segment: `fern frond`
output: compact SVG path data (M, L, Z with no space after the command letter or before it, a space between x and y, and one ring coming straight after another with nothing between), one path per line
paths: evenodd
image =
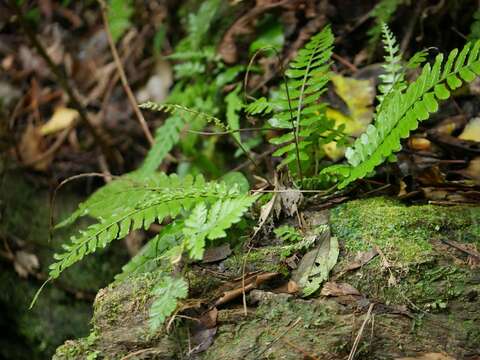
M57 278L62 271L79 261L86 255L92 253L99 248L103 248L112 241L126 236L131 231L143 228L147 229L155 220L160 222L166 217L176 218L182 211L187 211L199 203L209 203L221 199L228 199L240 195L237 187L229 188L223 183L205 183L202 177L194 178L190 176L181 179L175 175L157 177L152 183L147 183L140 187L138 195L122 205L111 196L111 200L119 206L106 218L101 218L99 223L93 224L76 236L72 236L69 244L63 245L64 252L53 256L57 261L50 266L50 278Z
M273 104L280 110L269 122L272 126L283 129L289 129L289 132L279 137L272 139L271 143L282 146L272 155L276 156L285 156L282 165L288 164L296 159L300 161L309 160L311 156L310 152L312 145L325 130L331 127L327 122L325 115L326 103L318 103L318 99L326 90L329 79L329 61L332 54L332 49L334 38L331 29L328 25L319 33L311 38L304 48L300 50L298 54L290 65L286 73L289 80L287 90L283 91L279 99Z
M384 22L382 26L383 41L384 47L386 53L384 57L386 63L383 65L384 73L379 76L381 82L378 87L379 91L377 98L379 101L379 108L380 108L385 97L394 89L401 91L406 88L406 84L404 76L404 70L402 64L402 57L399 51L399 47L395 37Z
M193 259L202 259L206 239L212 240L224 237L226 236L225 230L229 228L233 224L241 220L242 216L249 208L257 198L258 196L244 195L235 198L223 200L219 200L213 204L209 209L205 203L200 203L195 207L190 215L185 221L185 227L183 231L187 243L187 247L190 251L190 257Z
M234 91L232 91L225 97L226 107L226 118L229 130L235 131L240 129L240 117L239 113L243 108L243 102L239 95L240 90L240 86L237 86ZM237 141L239 143L241 143L241 138L239 132L233 132L232 135Z
M148 174L155 172L161 164L167 155L179 141L181 132L185 125L185 121L183 117L177 115L173 115L168 117L163 125L156 130L154 144L148 153L144 161L139 170L141 172Z
M369 29L367 33L370 39L369 40L370 44L374 46L377 44L381 37L383 29L383 24L388 24L395 13L397 9L403 2L403 0L381 0L374 8L371 13L371 15L374 19L374 25Z
M468 43L460 52L456 49L452 50L445 61L442 54L438 54L433 65L427 64L423 67L421 74L404 92L394 91L387 107L382 107L382 111L377 116L377 121L375 125L369 125L366 132L359 137L351 147L347 149L346 156L350 165L348 168L342 168L342 172L347 175L339 185L341 189L354 180L364 177L370 173L388 157L401 149L401 139L408 137L410 132L418 127L418 122L428 119L430 115L438 110L438 101L450 98L450 90L454 90L461 86L463 82L472 82L480 72L480 41L473 43Z
M176 104L159 104L154 102L148 101L150 102L143 103L139 105L140 108L153 111L162 111L173 114L183 115L190 119L198 117L203 119L208 122L213 124L218 127L226 131L230 130L227 125L223 123L220 119L210 114L187 107L182 105Z
M264 114L266 115L272 113L274 110L272 106L265 97L260 97L253 102L247 105L246 109L245 111L250 115L260 115Z
M154 296L154 300L151 306L150 311L149 322L151 330L154 331L160 327L168 316L170 316L176 309L179 299L185 299L188 295L188 283L182 278L174 278L170 276L164 276L154 288L152 291L152 295Z
M179 221L170 224L164 227L161 232L147 242L139 252L126 264L122 268L122 272L114 277L116 281L121 281L133 274L138 273L144 273L155 270L158 266L157 261L169 250L179 245L183 238L182 234L183 222Z

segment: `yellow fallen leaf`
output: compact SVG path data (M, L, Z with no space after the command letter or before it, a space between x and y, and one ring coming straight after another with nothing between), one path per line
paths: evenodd
M77 110L64 107L60 107L55 110L53 115L47 123L40 127L40 134L45 135L51 134L65 129L71 126L78 117L78 112Z
M458 138L462 140L469 140L473 141L480 142L480 117L476 117L476 118L471 119L467 125L465 127L463 131L459 136Z
M348 78L337 74L332 76L331 80L333 84L336 93L345 103L349 109L351 121L354 123L350 125L351 132L348 133L349 135L358 136L365 131L366 127L371 123L373 114L373 108L372 106L375 94L375 88L372 80L359 80L352 78Z
M334 120L336 129L343 124L345 126L344 131L347 135L358 136L363 133L371 122L373 117L373 108L372 106L375 94L374 82L370 80L360 80L345 77L336 74L331 77L332 82L334 86L335 91L340 98L344 101L348 108L349 116L338 110L331 108L327 108L326 114L328 118ZM337 142L330 142L322 147L326 155L335 162L344 156L345 151L345 147L341 146L337 146Z

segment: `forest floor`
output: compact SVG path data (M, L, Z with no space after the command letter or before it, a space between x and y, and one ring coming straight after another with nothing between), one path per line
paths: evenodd
M106 20L112 31L109 36L98 2L44 1L0 2L0 282L1 330L0 360L46 359L249 359L480 359L480 80L462 87L402 143L396 162L377 167L375 176L358 180L353 187L328 195L310 188L279 216L264 220L260 208L254 208L236 234L208 249L202 261L189 263L185 270L190 292L162 331L151 334L147 317L152 300L150 291L158 279L155 272L114 280L122 268L163 225L136 232L69 269L58 280L47 285L32 310L27 310L38 288L48 279L48 266L71 234L89 223L88 219L52 235L52 221L65 218L80 202L106 182L139 168L152 145L150 141L169 116L138 111L127 94L130 88L137 103L174 101L205 111L245 129L237 133L249 156L238 149L235 139L222 135L218 128L201 123L185 125L158 168L167 173L203 175L208 179L217 179L232 171L243 173L253 191L277 191L267 185L277 181L287 191L292 185L288 174L278 170L279 158L271 156L277 148L268 141L278 135L278 130L266 129L263 118L246 114L237 102L272 95L282 85L282 72L310 37L330 23L335 37L330 85L323 97L328 103L328 114L335 122L347 124L351 137L358 137L372 121L383 60L380 18L389 24L405 60L422 49L429 49L427 60L480 37L478 2L466 1L247 0L233 1L108 1L111 10ZM314 292L304 297L297 284L307 281L313 288L312 265L323 262L331 264ZM344 147L322 146L328 164L344 159ZM378 2L392 8L379 15ZM109 41L114 42L119 58L113 56ZM277 53L260 50L268 45L277 48ZM418 69L407 73L409 80L418 76ZM308 245L294 247L300 236Z

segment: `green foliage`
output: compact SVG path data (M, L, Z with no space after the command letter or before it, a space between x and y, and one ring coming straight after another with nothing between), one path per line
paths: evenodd
M282 166L297 160L297 173L302 173L300 162L311 162L319 158L315 153L319 147L319 140L326 131L332 130L334 123L328 120L325 114L326 104L317 102L321 95L326 91L329 78L329 61L332 54L332 47L334 39L331 29L328 25L319 33L311 38L304 48L300 50L290 65L286 75L289 79L287 89L281 93L278 99L272 101L272 106L278 110L269 121L271 126L281 129L288 129L289 131L283 135L270 140L271 144L281 145L279 149L275 151L274 156L284 156Z
M296 228L293 227L288 225L284 225L279 227L274 230L274 234L278 237L283 241L289 243L294 243L300 241L303 237Z
M406 88L406 84L404 76L404 69L402 65L402 57L399 51L399 47L394 36L389 29L387 25L383 22L382 27L383 40L384 48L386 53L385 58L385 64L383 65L384 73L379 76L381 82L378 87L379 91L378 99L380 107L384 99L391 91L396 90L401 91Z
M473 15L473 20L470 26L470 33L468 37L471 40L476 40L480 39L480 9L476 11L475 11Z
M188 295L188 285L183 278L174 278L170 276L164 276L154 288L152 292L155 298L150 309L150 326L152 330L156 330L162 325L166 318L172 314L175 310L179 299L185 299Z
M181 244L183 237L182 229L184 225L182 221L177 221L165 226L160 233L148 241L146 245L126 264L122 268L122 272L114 277L118 282L133 274L140 273L145 273L153 271L161 265L164 265L164 272L169 265L161 260L170 260L171 255L176 256L176 251Z
M134 11L133 4L133 0L110 0L108 4L108 22L109 26L114 42L120 39L126 30L130 25L130 18Z
M120 185L103 187L88 200L80 206L83 210L79 213L75 213L65 222L70 222L77 217L89 214L100 220L70 239L70 243L63 246L64 252L55 255L56 262L51 265L49 274L51 278L57 278L62 271L79 261L86 255L94 252L99 248L103 248L113 240L123 238L131 231L143 228L147 229L154 221L162 222L166 217L175 218L185 211L189 211L200 203L213 203L221 198L225 200L238 197L244 198L237 188L227 188L224 184L212 182L208 183L200 176L195 178L188 176L182 179L175 175L168 176L162 173L157 173L143 178L141 183L128 185L130 181L126 179L114 180L112 184L118 181ZM200 256L203 250L203 246L198 246L195 255ZM107 209L100 210L101 203L106 205ZM222 222L219 226L223 226Z
M237 86L234 91L230 92L225 98L227 108L226 109L226 118L229 129L233 130L232 136L236 139L239 144L241 141L240 133L238 131L240 128L240 113L243 108L243 101L240 99L239 94L241 87Z
M335 173L344 177L338 187L343 188L356 179L365 177L393 153L401 149L401 139L409 137L410 132L418 128L418 122L428 119L430 115L438 110L438 101L450 98L450 92L461 86L463 82L472 82L480 72L480 41L473 43L468 43L460 52L456 49L452 50L445 61L443 54L438 54L433 65L426 64L423 68L420 76L403 91L397 90L392 92L388 98L388 106L382 106L379 113L377 113L375 125L369 125L366 132L357 139L352 146L347 149L346 155L349 165L335 165L324 170L325 173Z
M374 8L371 13L371 15L374 19L374 25L368 30L369 41L374 47L378 43L382 35L383 31L383 24L388 24L397 9L405 0L380 0L378 4Z
M208 209L205 203L198 203L189 216L185 221L184 235L187 240L187 247L190 252L191 259L201 259L205 245L205 239L215 240L226 236L225 230L232 226L231 225L240 221L242 216L257 198L249 195L245 195L234 198L223 200L219 200Z

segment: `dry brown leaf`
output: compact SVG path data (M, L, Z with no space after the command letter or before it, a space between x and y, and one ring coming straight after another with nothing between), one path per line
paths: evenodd
M22 161L25 165L32 166L34 170L41 171L45 171L49 166L53 158L53 154L46 156L42 158L42 154L46 147L45 141L38 129L31 124L29 124L26 129L22 136L18 150Z
M376 249L370 249L372 250L362 252L358 252L352 261L347 264L342 270L342 272L345 272L355 270L361 267L371 261L374 257L378 255L378 253Z
M52 134L65 129L73 125L79 115L78 111L74 109L63 107L55 109L54 113L50 119L44 125L40 127L39 131L41 135L45 135Z
M14 264L14 268L18 275L23 278L27 278L29 274L33 274L40 266L38 258L36 255L22 250L15 252Z
M326 282L323 287L320 294L324 296L331 296L335 297L339 296L354 295L359 296L361 295L359 291L348 283L347 283Z

